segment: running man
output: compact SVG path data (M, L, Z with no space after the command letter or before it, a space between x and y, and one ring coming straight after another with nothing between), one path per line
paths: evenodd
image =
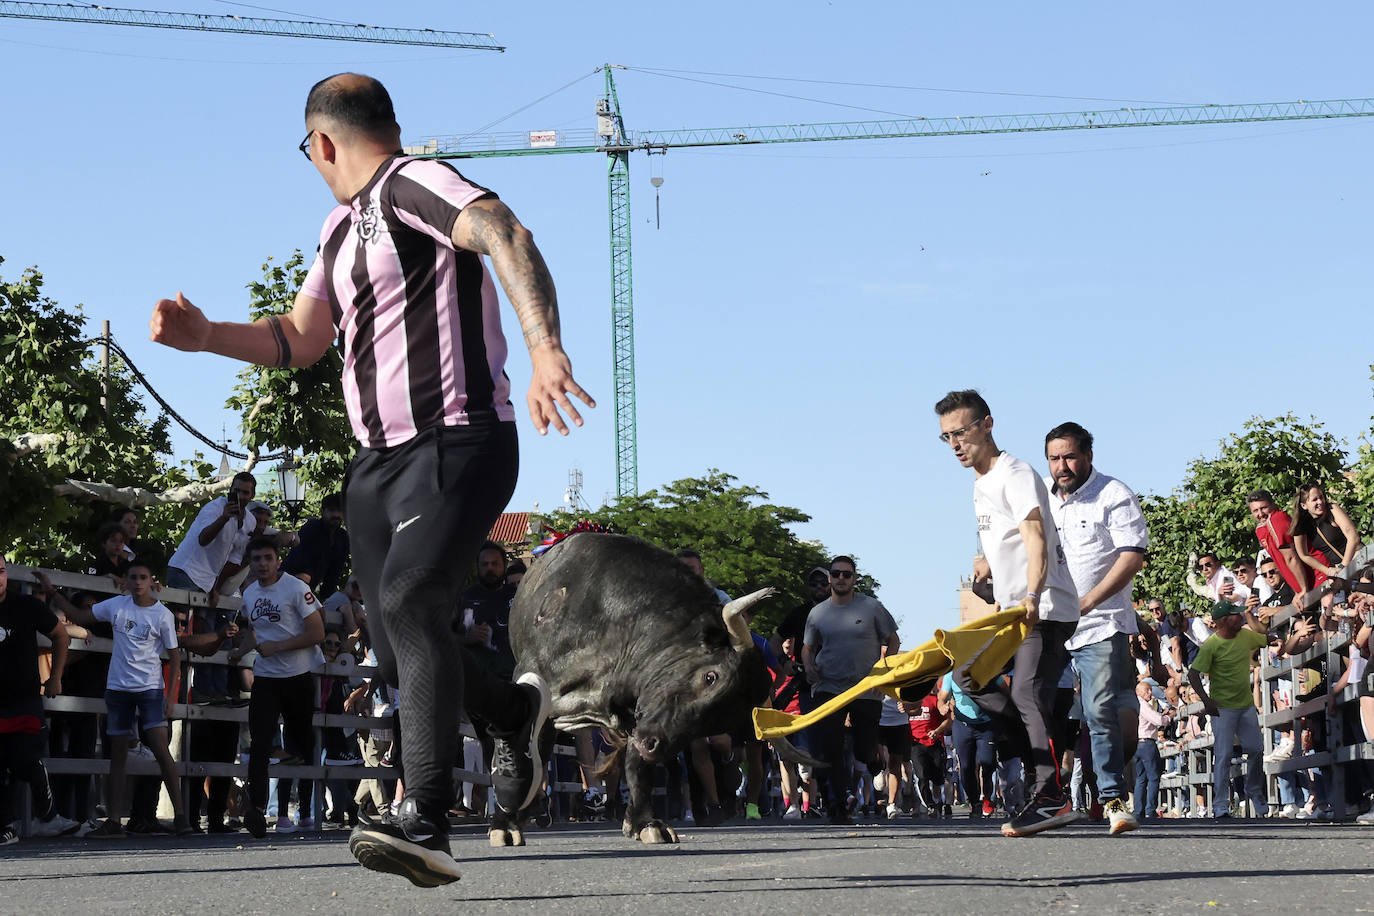
M496 288L481 256L487 255L517 314L533 367L527 406L538 433L582 422L572 396L594 408L594 400L577 384L562 344L554 283L530 233L492 192L469 182L447 163L404 156L391 98L378 80L344 72L314 85L305 106L306 136L300 147L340 203L324 221L317 255L289 313L246 323L213 322L181 294L156 304L150 324L153 340L183 350L212 352L261 365L296 368L318 361L338 333L342 343L344 400L360 448L349 468L345 497L357 575L368 607L376 610L372 634L381 674L407 698L402 759L407 795L396 818L355 828L349 848L365 867L403 875L418 886L438 886L460 878L446 835L453 792L450 771L460 749L456 706L460 701L487 720L496 743L491 776L499 808L517 816L538 792L538 737L549 707L547 687L534 674L505 686L465 659L450 624L465 569L455 558L472 556L513 492L519 460Z
M1078 596L1052 518L1047 487L1030 465L1000 450L993 439L991 410L976 390L952 391L935 405L941 428L940 439L949 445L960 464L975 470L974 503L980 540L991 572L996 600L1000 608L1023 607L1032 630L1014 655L1014 672L1009 694L994 681L970 695L1001 725L1013 729L1023 726L1030 758L1023 757L1030 801L1001 828L1005 836L1025 836L1075 821L1078 815L1060 784L1058 759L1051 738L1051 710L1068 655L1065 645L1080 617ZM966 667L954 676L966 675Z

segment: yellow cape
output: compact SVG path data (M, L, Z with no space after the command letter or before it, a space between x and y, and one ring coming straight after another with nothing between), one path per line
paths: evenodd
M832 714L875 688L896 698L899 688L931 681L975 659L969 671L975 684L982 686L1006 665L1029 632L1024 609L1018 607L985 616L948 631L937 629L932 640L906 652L880 659L868 676L848 690L808 713L793 715L769 708L755 708L752 712L755 732L759 739L779 737L798 731Z

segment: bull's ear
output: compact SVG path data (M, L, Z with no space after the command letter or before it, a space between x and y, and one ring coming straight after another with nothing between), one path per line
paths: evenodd
M547 594L541 604L536 614L536 623L550 617L557 617L566 605L568 591L567 587L563 586Z

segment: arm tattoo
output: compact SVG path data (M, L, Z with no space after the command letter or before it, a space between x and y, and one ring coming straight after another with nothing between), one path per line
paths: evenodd
M276 366L286 368L290 366L292 356L290 344L281 326L280 316L270 316L267 320L277 346L277 357Z
M473 248L492 257L493 266L517 314L527 347L532 349L547 340L560 338L560 330L556 294L553 282L543 258L528 233L521 228L512 213L506 208L469 207L463 211L468 218Z

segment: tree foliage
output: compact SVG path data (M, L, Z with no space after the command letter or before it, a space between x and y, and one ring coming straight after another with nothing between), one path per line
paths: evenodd
M542 518L548 527L564 531L579 519L602 524L616 532L637 537L672 551L689 546L701 553L707 576L734 598L766 586L776 587L781 595L759 607L753 629L769 634L792 607L806 599L803 580L810 568L827 565L831 556L821 543L799 539L790 526L807 522L811 517L798 509L769 502L769 495L756 487L738 484L736 477L712 468L705 477L682 479L638 495L623 497L593 512L561 511ZM858 590L876 594L877 581L861 574Z
M0 550L19 563L72 567L95 553L94 532L110 516L112 505L55 497L52 487L68 478L159 490L179 486L206 475L209 466L191 464L184 469L169 464L168 418L147 416L126 366L113 357L108 378L107 409L102 409L102 372L80 307L68 310L43 294L43 276L31 267L15 282L0 280L0 394L6 406L0 417ZM141 536L164 541L184 527L194 507L164 506L146 512ZM13 440L27 434L53 434L53 443L21 456L13 449Z
M1141 501L1151 540L1148 563L1135 582L1136 597L1160 598L1173 608L1184 602L1197 609L1200 602L1184 582L1191 553L1216 552L1225 564L1241 556L1254 556L1259 548L1245 497L1254 490L1269 489L1280 508L1291 511L1291 500L1297 485L1310 480L1326 484L1332 498L1351 511L1354 518L1366 517L1369 499L1342 473L1347 461L1345 443L1325 430L1316 418L1304 423L1290 413L1270 420L1257 416L1246 421L1241 432L1220 441L1220 453L1214 458L1198 457L1189 464L1182 484L1169 495L1145 495ZM1367 476L1374 480L1374 469Z
M325 494L339 489L356 444L347 418L341 386L342 356L337 348L331 348L312 366L289 369L249 365L238 373L238 383L226 405L243 416L241 442L265 453L283 448L297 452L298 476L307 483L307 515L313 514ZM263 266L263 279L249 284L251 319L284 314L291 310L307 269L299 249L280 264L273 264L271 257Z

